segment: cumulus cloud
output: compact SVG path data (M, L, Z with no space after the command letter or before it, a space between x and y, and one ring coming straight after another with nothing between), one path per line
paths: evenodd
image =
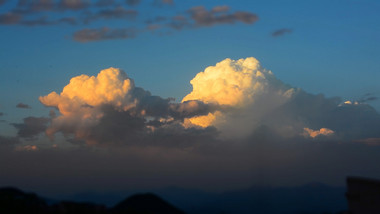
M340 98L327 98L322 95L309 94L301 89L293 88L277 79L271 71L262 68L258 60L254 58L247 58L238 60L227 59L207 68L202 72L198 73L190 82L193 87L192 92L185 96L182 101L191 100L200 100L206 103L214 103L225 107L207 115L197 116L185 119L184 126L189 127L196 126L205 127L214 126L225 136L239 137L248 136L261 127L268 127L274 134L284 137L295 137L307 134L312 137L333 134L345 139L359 139L367 137L375 137L380 135L380 115L370 106L366 104L348 105L342 106Z
M16 106L17 108L30 109L31 107L27 104L22 103L18 103Z
M192 118L188 118L190 123L204 127L213 125L221 129L232 129L236 134L240 135L244 132L248 132L252 131L253 127L257 126L263 116L265 116L270 110L275 108L282 104L292 96L294 89L287 86L275 78L272 72L261 67L260 62L256 59L252 57L244 59L236 60L226 59L218 63L214 66L207 67L204 71L197 74L190 82L193 87L193 91L184 97L182 101L193 100L200 100L206 103L214 103L228 107L229 110L225 112L218 111L204 116L199 116ZM234 124L235 128L229 126L228 124ZM249 124L241 125L250 120ZM249 127L250 131L245 129Z
M73 39L76 41L84 43L84 42L97 41L104 40L123 39L127 39L134 38L136 35L136 30L132 28L114 29L112 29L105 27L98 29L84 29L77 31L73 34Z
M49 136L53 136L57 132L62 132L66 134L73 134L79 139L83 139L90 143L108 142L112 141L119 142L141 141L149 133L165 126L174 126L183 127L178 124L186 117L207 114L216 110L219 106L210 104L206 104L200 101L189 101L181 103L173 103L171 99L164 99L158 96L153 96L147 91L134 85L134 81L127 76L121 69L111 68L101 71L97 76L91 76L83 75L72 78L67 86L65 86L60 94L53 92L45 96L40 97L40 102L46 106L57 108L61 114L53 119L49 127L46 132Z
M292 33L293 31L292 29L286 28L281 28L283 29L279 29L273 32L272 35L273 37L277 37L282 36L286 34Z
M54 134L60 132L67 136L74 136L75 140L82 140L88 144L98 144L107 143L135 145L149 145L154 144L175 145L179 142L190 145L194 142L214 141L219 138L232 139L249 139L253 142L262 137L256 134L259 130L263 130L282 139L301 139L313 138L317 140L342 140L351 141L370 138L380 138L380 115L370 106L366 104L348 105L341 105L341 98L327 98L320 94L316 95L308 93L300 89L291 87L277 79L271 71L263 68L257 59L250 57L238 60L226 59L213 66L209 66L204 71L197 74L191 81L193 90L178 103L169 98L165 99L154 95L140 87L135 86L134 81L119 69L111 68L103 70L96 76L81 75L71 79L69 84L65 86L60 94L53 92L40 98L41 103L46 106L56 108L60 114L51 116L51 119L31 122L25 120L23 125L14 126L20 129L19 137L27 137L20 131L36 128L30 135L34 136L42 131L49 124L46 130L47 135L53 138ZM40 127L25 124L40 124Z

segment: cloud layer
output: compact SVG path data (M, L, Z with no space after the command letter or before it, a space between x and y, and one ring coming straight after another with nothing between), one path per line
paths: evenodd
M209 9L202 5L193 7L187 10L173 13L173 8L175 5L173 0L153 0L149 1L131 0L126 1L102 0L95 2L84 0L19 0L17 4L7 12L0 14L0 25L19 25L32 27L41 26L64 25L86 26L72 33L71 37L74 41L81 42L88 42L119 39L131 39L141 33L150 32L157 33L157 35L167 35L179 30L187 29L189 30L201 27L211 27L215 25L243 23L246 24L254 24L258 19L257 15L248 11L233 11L228 5L218 5ZM136 7L142 3L145 7ZM150 7L149 13L144 12ZM166 11L163 16L161 11Z
M357 141L363 139L380 137L380 115L370 106L362 102L355 105L343 104L339 98L326 98L322 95L315 95L307 93L300 89L294 88L277 79L271 71L263 68L257 59L251 57L237 60L226 59L213 66L207 67L204 71L197 74L190 82L194 88L180 103L153 95L148 91L134 85L134 81L127 76L122 70L115 68L110 68L103 70L96 76L81 75L71 79L69 84L65 86L60 94L53 92L40 98L41 103L46 106L56 108L59 112L58 116L52 116L50 124L45 132L53 139L54 134L60 132L69 138L71 136L88 144L153 145L161 145L179 146L182 142L191 147L195 141L202 142L206 139L211 142L215 142L222 138L229 139L244 139L251 138L257 130L265 129L274 135L284 139L306 139L338 141ZM32 118L27 118L23 124L14 125L19 131L19 137L28 137L26 133L32 136L37 134L49 121L40 118L37 122L35 130L27 127L32 127Z

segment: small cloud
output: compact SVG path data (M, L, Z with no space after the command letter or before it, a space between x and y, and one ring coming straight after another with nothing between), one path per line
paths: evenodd
M155 0L154 3L154 5L158 6L167 5L172 5L174 4L174 0Z
M255 14L249 12L245 12L239 11L232 13L227 13L229 9L227 6L216 6L212 9L209 11L203 6L198 6L190 9L189 11L191 15L191 18L195 21L196 25L201 26L212 26L218 24L232 24L236 22L242 22L246 24L252 24L258 20L258 16Z
M16 106L17 108L30 109L32 108L27 104L22 103L18 103Z
M10 12L9 13L1 14L0 17L0 24L7 25L17 24L21 21L22 17L21 15L16 13Z
M37 146L35 145L27 145L23 146L17 146L15 149L15 151L35 151L39 150Z
M139 4L140 4L141 0L126 0L126 4L130 6L135 6Z
M95 5L99 7L105 7L113 5L115 2L114 0L99 0Z
M319 136L329 136L335 133L334 132L334 131L330 129L326 128L322 128L319 130L315 130L308 128L304 128L304 131L302 135L305 137L308 137L315 138Z
M211 11L214 13L225 12L229 11L230 7L226 5L221 5L223 6L215 6Z
M106 27L102 27L104 28L96 29L85 29L78 31L74 33L73 38L75 41L84 43L87 42L105 40L121 39L125 39L134 38L136 35L136 30L131 28L115 29L110 29Z
M357 142L370 146L380 146L380 138L365 138L367 139L363 139L357 140Z
M0 112L0 116L3 116L5 114L2 112Z
M112 19L124 19L131 20L135 19L138 14L138 13L136 10L126 9L120 6L119 6L112 9L107 9L101 10L93 14L91 13L87 13L85 19L84 17L84 22L87 23L100 19L107 19L105 20Z
M84 9L90 6L90 1L84 0L61 0L59 5L59 9L62 10L79 10Z
M277 37L282 36L286 34L292 33L293 31L292 29L286 28L281 28L283 29L279 29L273 32L272 35L273 37Z

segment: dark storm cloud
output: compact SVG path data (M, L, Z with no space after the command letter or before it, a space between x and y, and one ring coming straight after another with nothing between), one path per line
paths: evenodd
M238 22L242 22L246 24L252 24L258 20L258 16L255 14L248 12L236 11L238 12L229 13L229 7L225 6L217 6L212 9L209 11L203 6L198 6L190 9L189 11L191 15L191 18L195 21L196 25L201 26L212 26L218 24L232 24Z
M279 29L273 32L272 35L273 37L277 37L282 36L286 34L292 33L293 31L292 29L286 28L281 28L283 29Z
M1 6L8 0L0 0L0 6Z
M41 133L45 132L45 131L50 120L49 118L41 117L28 117L23 119L23 123L15 123L11 124L18 130L17 136L21 138L32 139Z
M27 104L22 103L18 103L16 106L17 108L30 109L31 107Z
M104 40L123 39L130 39L135 37L137 33L135 29L128 28L120 29L112 29L105 27L98 29L85 29L78 31L73 34L73 40L80 42L87 42Z

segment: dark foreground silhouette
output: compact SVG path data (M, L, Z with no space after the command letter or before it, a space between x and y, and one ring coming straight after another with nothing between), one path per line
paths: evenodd
M115 206L111 208L106 208L106 206L92 203L81 203L70 201L62 201L49 206L46 201L33 193L25 193L22 191L11 187L0 189L0 213L3 214L109 214L107 213L114 214L183 214L185 213L157 196L153 194L139 194L131 196L120 202Z

